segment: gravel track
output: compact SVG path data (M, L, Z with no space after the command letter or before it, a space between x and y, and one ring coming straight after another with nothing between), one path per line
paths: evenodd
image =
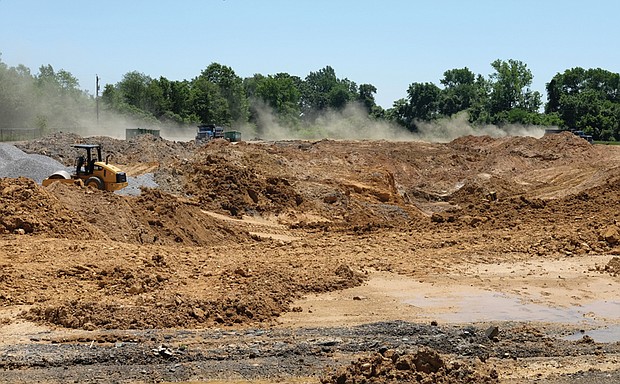
M126 331L107 331L87 333L71 340L46 336L32 338L33 344L22 344L0 347L0 382L22 382L43 380L51 383L77 380L92 383L102 382L169 381L224 379L259 379L282 380L293 377L313 377L339 364L347 363L361 353L390 349L405 352L415 350L421 346L431 347L441 353L454 355L466 360L511 359L515 360L544 356L580 356L593 353L620 354L620 343L602 344L561 340L515 324L504 324L496 337L489 338L486 327L437 326L399 321L389 321L350 327L283 329L210 330L187 330L175 332L168 330ZM577 374L536 382L557 383L569 382ZM601 373L600 379L618 379L619 372Z

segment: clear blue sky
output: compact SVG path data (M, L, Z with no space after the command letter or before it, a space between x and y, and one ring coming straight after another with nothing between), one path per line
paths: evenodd
M328 65L334 68L338 77L376 85L376 101L387 109L396 100L406 96L407 87L413 82L439 82L445 70L466 67L486 77L492 72L490 63L496 59L515 59L524 62L534 75L533 89L544 93L545 84L556 74L572 67L599 68L620 73L620 0L563 1L555 0L380 0L149 0L0 0L0 59L10 66L25 64L35 75L41 65L51 64L56 70L63 69L77 77L82 88L94 94L95 74L100 75L103 84L119 82L125 73L135 70L155 78L163 76L171 80L191 80L212 62L230 66L240 77L283 72L303 77Z

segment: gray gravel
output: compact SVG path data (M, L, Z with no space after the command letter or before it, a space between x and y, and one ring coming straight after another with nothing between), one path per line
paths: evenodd
M49 157L37 154L27 154L13 145L4 143L0 143L0 177L11 178L16 178L21 176L29 178L40 184L46 178L57 171L62 170L72 173L73 167L67 167L61 163ZM128 187L116 193L126 195L140 195L140 187L147 187L154 188L158 187L153 174L149 173L135 177L128 177Z
M39 183L53 173L60 170L66 170L71 173L71 168L68 168L54 159L42 155L34 154L27 154L14 146L6 143L0 143L0 177L16 178L21 176L30 178Z
M315 377L332 367L348 363L361 353L380 352L389 349L405 352L412 351L421 346L428 346L441 353L452 354L465 361L485 361L491 357L501 359L554 358L560 356L608 355L620 353L620 343L587 343L563 340L528 331L518 324L501 324L494 340L486 336L487 326L436 326L398 321L374 323L352 327L281 329L207 330L159 330L97 331L83 336L82 341L58 342L56 337L47 334L30 338L31 343L0 346L0 383L31 382L61 383L68 382L101 383L115 382L206 381L214 379L229 380L242 380L272 379L285 382L292 377ZM590 371L538 380L534 382L552 384L581 383L619 383L620 371L604 372ZM98 334L108 336L99 339Z
M158 185L155 181L153 173L149 173L141 175L134 177L127 177L128 186L121 190L116 192L117 194L126 195L130 195L135 196L140 195L140 187L158 188Z

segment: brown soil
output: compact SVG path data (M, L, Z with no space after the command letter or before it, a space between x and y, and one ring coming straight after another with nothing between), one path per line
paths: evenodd
M540 138L515 138L463 137L445 145L419 142L347 141L230 143L218 140L202 146L144 136L128 141L99 137L85 139L71 134L60 134L19 145L26 151L46 154L71 165L74 155L69 145L80 142L102 143L112 162L134 175L153 171L161 188L142 190L141 196L126 196L93 190L79 185L54 184L45 188L26 178L0 180L0 335L8 336L19 324L31 324L22 331L25 335L40 326L92 331L112 330L189 329L321 326L319 314L344 312L329 325L359 324L349 316L352 310L367 322L393 320L428 321L395 299L399 293L366 293L374 297L351 300L348 291L372 286L377 276L384 280L383 290L403 278L436 284L439 290L457 286L512 292L524 297L537 288L550 305L565 305L565 296L581 304L599 300L617 300L620 245L619 207L620 183L620 147L591 145L569 133ZM336 383L343 377L366 377L369 363L375 382L390 382L386 377L400 377L411 382L466 382L422 378L418 370L399 370L399 359L413 364L419 356L375 353L333 376ZM442 364L442 373L465 378L468 366ZM550 265L571 265L576 279L561 278ZM322 312L316 303L341 294ZM476 368L477 378L497 378ZM405 309L381 311L388 307Z
M451 361L447 363L436 351L428 348L422 348L414 353L402 353L392 350L385 350L381 353L377 352L369 356L365 356L327 376L320 381L324 384L337 383L358 383L369 382L378 384L389 383L498 383L497 371L485 367L483 363L473 364L466 362Z

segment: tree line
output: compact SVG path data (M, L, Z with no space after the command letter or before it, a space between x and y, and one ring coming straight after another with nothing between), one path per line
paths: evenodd
M338 78L333 68L329 66L309 74L304 78L284 73L269 75L256 74L251 77L243 79L237 75L232 68L216 63L212 63L192 80L171 81L163 77L154 79L137 71L129 72L116 84L107 84L103 89L102 100L106 106L116 111L154 119L161 122L183 124L208 123L230 127L238 127L252 124L260 134L266 124L273 123L263 121L260 116L266 114L276 119L279 125L294 128L300 128L312 123L316 118L326 111L339 111L352 104L360 105L369 117L381 117L383 110L375 103L376 88L369 84L358 85L351 80Z
M64 70L55 71L51 65L40 66L38 74L33 75L28 67L21 65L10 67L0 60L0 128L44 128L49 126L73 128L79 126L81 113L86 108L90 108L93 104L93 98L79 88L78 80L70 73Z
M173 81L163 77L153 78L137 71L127 72L117 84L105 84L100 100L102 110L132 117L153 125L175 124L192 127L201 123L210 123L232 128L251 127L259 134L273 123L293 129L312 129L318 118L329 111L341 111L354 105L369 119L394 123L412 132L417 132L419 124L466 113L472 126L492 124L499 126L514 124L552 126L570 130L580 130L592 135L596 140L620 140L620 74L598 68L594 69L573 68L557 74L546 84L547 103L543 103L541 93L531 89L533 74L522 61L510 59L491 62L492 73L486 77L475 73L466 67L446 70L438 84L430 82L409 84L405 98L394 101L393 106L385 109L375 103L377 88L371 84L358 84L346 78L339 78L330 65L302 77L286 73L258 74L245 78L238 76L232 68L218 63L212 63L191 80ZM26 66L9 67L0 60L0 127L79 125L78 111L92 110L95 98L80 89L77 79L65 70L54 71L51 65L41 66L34 76Z

